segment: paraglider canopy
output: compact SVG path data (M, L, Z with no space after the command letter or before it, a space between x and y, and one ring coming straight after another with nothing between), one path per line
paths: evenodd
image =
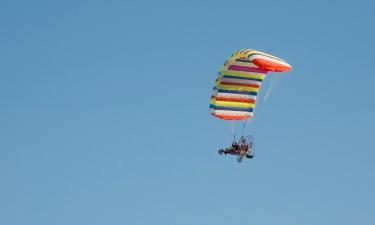
M293 68L285 61L272 55L260 51L249 49L243 49L236 52L229 57L220 71L218 77L215 82L215 87L213 88L213 92L210 103L210 113L218 118L226 120L246 120L252 118L255 107L256 99L262 83L266 75L269 71L278 72L284 72L289 71Z

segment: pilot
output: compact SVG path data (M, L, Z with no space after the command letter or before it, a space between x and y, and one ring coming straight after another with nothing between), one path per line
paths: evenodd
M237 142L234 141L232 144L232 148L235 148L233 149L238 150L240 146Z

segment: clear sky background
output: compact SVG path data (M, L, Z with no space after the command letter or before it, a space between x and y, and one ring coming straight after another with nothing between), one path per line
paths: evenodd
M375 195L374 98L375 2L370 0L312 1L168 1L72 1L19 1L1 0L0 8L0 224L9 225L226 225L230 224L283 225L371 225L375 224ZM271 96L257 108L256 115L247 132L256 136L257 150L255 158L238 164L235 157L218 155L216 150L230 144L232 138L228 123L212 117L208 112L209 99L218 70L229 55L240 48L252 48L269 52L288 61L294 68L292 72L284 73Z

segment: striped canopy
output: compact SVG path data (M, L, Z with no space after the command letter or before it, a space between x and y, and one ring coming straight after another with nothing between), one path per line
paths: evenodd
M255 107L256 99L262 83L268 71L281 72L291 71L292 67L282 59L260 51L249 49L242 49L232 54L221 69L215 82L210 103L210 113L218 118L228 120L244 120L252 118Z

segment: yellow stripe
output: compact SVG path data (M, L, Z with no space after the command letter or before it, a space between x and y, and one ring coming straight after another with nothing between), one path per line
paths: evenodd
M264 74L257 73L251 72L236 71L232 70L224 70L226 71L221 71L222 75L230 75L243 77L248 78L254 78L263 80L264 79L266 75Z
M231 90L240 91L259 92L259 88L249 87L238 86L232 85L222 85L220 84L215 86L219 89Z
M249 108L254 108L254 104L252 103L246 103L236 102L220 101L216 101L212 100L211 99L210 104L217 106L228 107L232 107Z
M261 51L250 49L241 49L232 55L232 60L234 60L238 58L244 57L249 58L249 55L254 54L254 53L257 54L263 55L280 61L285 62L284 60L275 56ZM241 51L249 51L245 53L246 54L241 53Z
M218 78L215 80L215 86L220 85L222 78L221 80L222 76Z

